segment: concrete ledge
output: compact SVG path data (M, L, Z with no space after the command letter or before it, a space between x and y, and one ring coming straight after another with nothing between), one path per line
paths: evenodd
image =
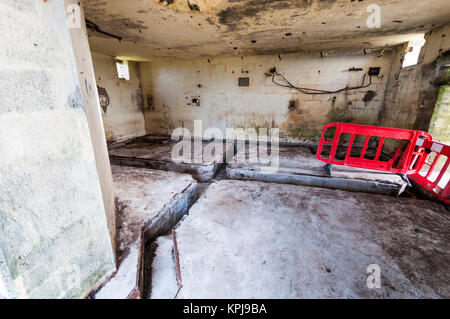
M313 146L305 145L296 145L284 146L280 145L277 150L279 157L279 166L277 172L272 174L266 174L262 173L262 169L268 165L257 163L241 163L235 162L227 164L226 173L227 179L249 180L327 188L386 195L398 196L404 191L407 185L398 175L389 173L357 168L333 165L333 176L328 176L323 168L325 164L317 159L315 155L313 154L315 150ZM243 152L245 152L245 158L247 162L249 158L257 158L256 150L246 145L238 148L236 158L243 158ZM267 154L267 150L260 146L258 151Z
M213 156L208 160L203 159L201 163L195 163L193 158L188 162L177 163L173 161L171 156L172 148L176 143L165 138L145 137L138 138L120 143L110 146L110 162L115 165L154 169L190 174L198 181L203 182L211 180L226 161L226 153L234 154L234 144L228 145L222 141L213 142L223 146L222 152ZM210 143L212 141L203 141L203 148ZM193 151L190 156L194 156Z
M110 155L110 161L112 165L128 166L140 168L145 168L149 169L169 171L188 174L192 175L197 181L203 182L211 180L223 164L200 165L183 163L176 163L172 161L168 161L153 159L148 159L131 157L119 156Z
M197 198L197 183L190 176L171 172L159 171L129 167L112 166L113 175L116 188L116 194L118 198L119 236L118 240L119 264L117 272L95 295L95 299L140 299L143 295L143 281L144 261L143 254L146 243L165 233L169 232L178 221L187 213L189 208Z
M395 196L399 196L404 190L407 184L399 184L381 181L371 181L318 176L290 173L265 174L257 170L234 169L227 166L226 172L226 176L228 179L262 181L266 182L288 184L327 188L344 190L356 192L361 192Z

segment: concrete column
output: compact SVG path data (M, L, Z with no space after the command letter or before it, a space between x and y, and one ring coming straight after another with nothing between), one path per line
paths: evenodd
M114 272L116 268L107 222L94 150L88 123L90 108L83 98L63 1L1 0L0 6L0 109L0 298L83 298Z
M65 0L65 5L68 16L80 14L80 17L74 17L73 23L70 27L70 31L81 87L91 139L95 156L97 169L100 181L103 199L112 246L116 255L116 222L115 201L114 188L103 123L92 59L87 33L83 9L80 2L76 0ZM79 12L70 10L72 5L79 6ZM76 22L80 22L79 26Z

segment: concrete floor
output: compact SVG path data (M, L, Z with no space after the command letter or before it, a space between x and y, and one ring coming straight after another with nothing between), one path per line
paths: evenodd
M97 299L126 298L135 293L142 294L142 267L144 242L155 238L169 231L186 212L196 198L197 194L197 182L189 175L171 172L112 165L112 170L116 196L116 207L118 215L118 270L116 274L96 295Z
M277 173L273 174L265 174L261 172L261 168L268 165L257 163L228 163L226 170L226 176L231 179L252 180L270 182L275 182L309 186L329 188L389 195L397 196L402 193L406 186L406 184L399 175L389 173L343 166L333 166L333 173L331 177L326 174L323 168L325 164L317 159L315 154L312 153L310 148L298 146L281 146L278 148L279 156L279 168ZM252 155L256 155L255 149L251 148L247 145L238 148L238 153L235 158L240 157L239 152L243 151L247 160ZM262 152L267 152L264 148Z
M109 151L111 163L118 165L140 167L191 174L196 180L204 182L212 179L225 162L225 158L226 154L234 154L234 145L228 145L222 141L212 142L203 142L203 151L206 146L210 147L219 146L223 148L208 158L205 155L200 163L195 163L194 158L194 150L191 151L191 161L179 163L174 162L171 155L172 149L176 143L171 141L167 138L160 138L148 136L134 139L127 143L121 143L115 146L111 147Z
M326 176L322 165L308 147L290 146L279 146L280 168L277 174L260 174L261 164L229 163L226 170L220 170L219 160L225 156L225 152L219 154L211 160L189 166L173 163L170 155L174 144L166 138L142 137L109 149L112 161L123 165L161 167L167 170L184 171L207 183L198 184L188 175L171 172L113 165L114 180L117 190L119 214L119 245L120 266L116 276L97 294L96 298L124 298L132 296L134 291L147 298L280 298L391 298L450 297L448 267L450 260L450 218L442 206L433 202L386 196L293 185L288 184L311 184L311 179L323 187L396 195L403 191L406 183L397 175L345 167L334 167L333 177ZM202 195L176 230L183 286L179 289L176 275L174 247L172 235L163 236L187 210L198 192ZM371 264L379 264L382 272L382 288L373 290L366 288L367 268ZM143 241L156 239L149 253L156 256L145 261L145 277L143 266ZM151 236L144 236L142 229L147 229ZM265 183L248 179L268 181L277 183ZM246 180L222 180L226 178ZM249 159L249 148L245 155Z
M211 184L177 227L176 233L183 286L178 294L178 298L427 298L450 298L450 216L443 206L436 203L407 198L393 199L387 196L299 186L246 181L223 180ZM159 237L153 269L151 298L174 298L177 292L172 237ZM367 266L377 264L381 269L381 289L369 289L366 284L368 275Z

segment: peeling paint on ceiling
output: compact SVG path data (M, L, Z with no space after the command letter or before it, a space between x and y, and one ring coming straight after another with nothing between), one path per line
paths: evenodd
M396 45L407 41L418 34L426 32L435 27L449 22L450 10L450 1L396 0L379 0L375 3L381 7L382 28L368 28L366 21L371 13L366 10L372 2L360 0L126 0L111 0L107 1L95 0L83 0L86 18L98 25L102 30L123 37L121 42L90 30L90 43L93 51L115 56L127 57L133 60L147 60L157 56L186 58L281 53L300 51L316 51L367 48L379 48Z

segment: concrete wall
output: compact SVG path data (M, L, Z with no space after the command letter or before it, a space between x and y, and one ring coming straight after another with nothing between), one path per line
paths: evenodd
M80 79L81 89L91 138L96 162L97 171L99 176L105 210L112 245L114 252L116 247L116 221L115 200L114 187L106 142L105 133L102 117L102 111L99 102L92 60L85 23L80 23L80 27L74 28L70 28L70 32L76 60L78 75ZM84 21L84 13L81 7L78 6L79 1L75 0L65 0L64 2L67 9L71 5L77 5L80 9L80 22Z
M63 1L2 0L0 7L0 123L0 297L15 298L56 298L83 297L107 275L114 271L115 265L104 209L99 179L70 36L67 25Z
M297 137L318 137L324 124L331 121L340 121L367 124L375 124L383 101L392 58L391 52L386 50L382 56L377 52L367 52L323 54L297 54L208 59L187 60L155 59L148 63L141 63L140 71L145 107L145 115L147 132L153 134L171 134L175 127L185 127L192 130L194 119L204 120L203 127L216 127L223 130L227 127L280 127L282 135ZM335 90L348 86L356 86L360 84L364 73L371 67L381 67L380 77L373 77L373 83L371 87L345 93L321 95L305 95L294 90L273 85L271 77L264 76L273 66L295 85L328 90ZM250 87L238 87L238 77L250 77ZM370 89L378 94L369 102L364 102L363 98ZM352 72L348 71L352 67L365 69L364 71ZM200 106L191 102L193 98L200 98Z
M389 77L383 108L380 113L379 124L382 126L399 128L412 129L416 120L418 109L417 104L419 99L421 78L420 66L418 65L402 68L403 61L407 44L403 44L395 48L392 66L392 71Z
M129 61L130 80L119 79L114 58L106 55L96 53L92 53L95 74L97 85L99 89L100 100L102 104L104 117L109 129L106 129L106 136L108 141L118 141L146 134L144 118L141 89L139 85L140 79L138 63Z
M404 68L402 66L403 59L407 45L397 47L394 58L391 72L389 79L383 110L381 114L379 123L384 126L428 131L437 100L440 88L435 81L439 72L438 57L443 53L450 50L450 25L446 25L438 28L425 36L426 42L421 51L420 57L417 65Z
M435 29L429 34L426 35L427 44L426 45L421 53L422 64L428 64L433 62L443 53L450 49L450 23Z

